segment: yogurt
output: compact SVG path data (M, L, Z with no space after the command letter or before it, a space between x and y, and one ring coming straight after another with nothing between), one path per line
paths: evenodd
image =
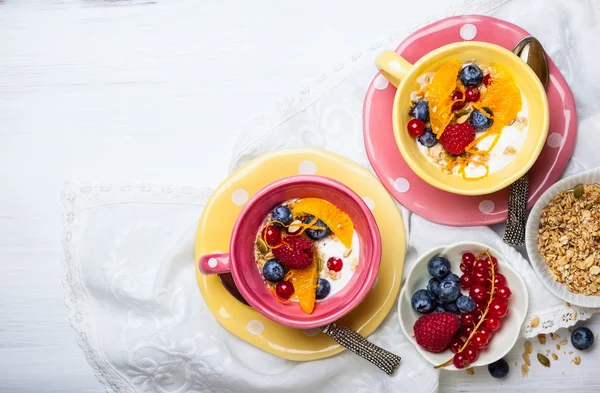
M352 244L349 250L336 237L330 236L324 239L315 242L314 245L319 257L324 263L319 275L321 277L329 280L331 287L331 291L326 299L317 300L317 303L328 299L346 287L350 281L359 264L358 257L360 254L360 242L355 230L352 237ZM327 267L327 260L332 257L337 257L343 260L342 270L336 274L331 273Z

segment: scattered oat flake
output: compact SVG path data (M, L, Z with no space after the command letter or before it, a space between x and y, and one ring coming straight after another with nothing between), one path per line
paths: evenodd
M551 352L551 350L546 350L545 352L546 356L549 356Z
M534 328L538 326L540 321L540 318L537 316L533 318L530 323L530 326Z
M573 353L573 351L570 351L569 350L568 355L572 355Z
M550 335L551 339L555 339L555 337L554 333L551 332Z
M574 311L572 315L572 318L570 319L575 320L577 317L577 311Z
M551 355L554 360L558 360L558 355L554 353L551 354Z
M546 342L546 335L544 334L538 334L537 337L540 343L540 344L544 345Z
M522 356L522 357L524 361L526 365L527 363L527 366L530 366L531 364L530 358L528 354L526 353L525 352Z
M560 344L556 344L556 349L559 350L560 350L561 346Z
M568 344L568 340L566 339L565 339L561 341L560 342L559 344L563 346Z
M527 354L531 354L533 351L533 346L531 342L529 341L525 341L524 345L525 349L525 351Z
M579 365L581 362L581 358L578 356L577 356L570 361L576 365Z
M568 302L565 303L567 307L571 307L571 304Z
M521 368L522 376L523 377L527 377L528 375L529 367L525 364L523 364Z
M465 370L468 375L474 375L475 373L474 369L472 368L468 368Z
M515 367L519 366L518 365L518 363L516 360L515 362Z

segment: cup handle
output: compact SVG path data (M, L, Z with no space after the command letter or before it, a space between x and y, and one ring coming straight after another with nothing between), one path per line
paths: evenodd
M230 258L228 253L215 253L201 256L198 263L200 272L205 275L219 274L231 272L230 262Z
M378 69L385 78L397 88L412 67L412 64L393 51L387 50L378 55L375 62Z

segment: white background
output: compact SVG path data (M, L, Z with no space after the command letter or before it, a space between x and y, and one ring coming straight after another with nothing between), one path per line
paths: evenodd
M61 282L61 214L60 191L65 180L112 182L129 180L213 187L225 178L231 153L239 131L251 118L268 110L272 103L285 97L340 61L397 31L394 15L406 10L400 0L361 1L207 0L110 1L94 0L0 0L0 237L0 392L103 392L103 388L84 359L68 323ZM560 391L585 378L590 391L598 389L600 378L584 371L596 368L591 360L576 368L565 358L551 369L542 370L538 363L523 384L523 392L543 386L545 392ZM441 374L441 391L501 392L501 382L491 380L483 368L472 378L463 373ZM429 3L460 4L460 0L436 0ZM595 318L590 327L600 332L600 318ZM424 8L414 21L424 20L428 11Z

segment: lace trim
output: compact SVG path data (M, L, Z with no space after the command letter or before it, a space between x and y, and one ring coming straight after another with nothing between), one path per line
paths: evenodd
M79 274L79 267L76 261L77 239L72 238L77 226L85 216L85 211L97 205L130 202L144 202L199 205L205 203L213 190L188 187L179 187L167 185L155 185L127 183L107 185L80 183L66 183L62 192L62 198L64 209L62 220L63 226L62 244L64 257L62 262L63 274L63 286L65 290L65 303L69 311L69 321L75 332L77 343L81 348L96 377L106 388L107 392L134 392L135 390L120 373L115 370L105 359L99 347L93 327L90 323L89 299Z
M589 319L594 314L594 309L589 309L576 306L567 306L565 303L565 306L546 313L537 315L529 314L526 319L522 328L522 336L528 338L533 337L539 334L554 332L561 328L567 328L573 326L576 322ZM539 322L535 328L531 326L531 322L535 317L539 317Z

